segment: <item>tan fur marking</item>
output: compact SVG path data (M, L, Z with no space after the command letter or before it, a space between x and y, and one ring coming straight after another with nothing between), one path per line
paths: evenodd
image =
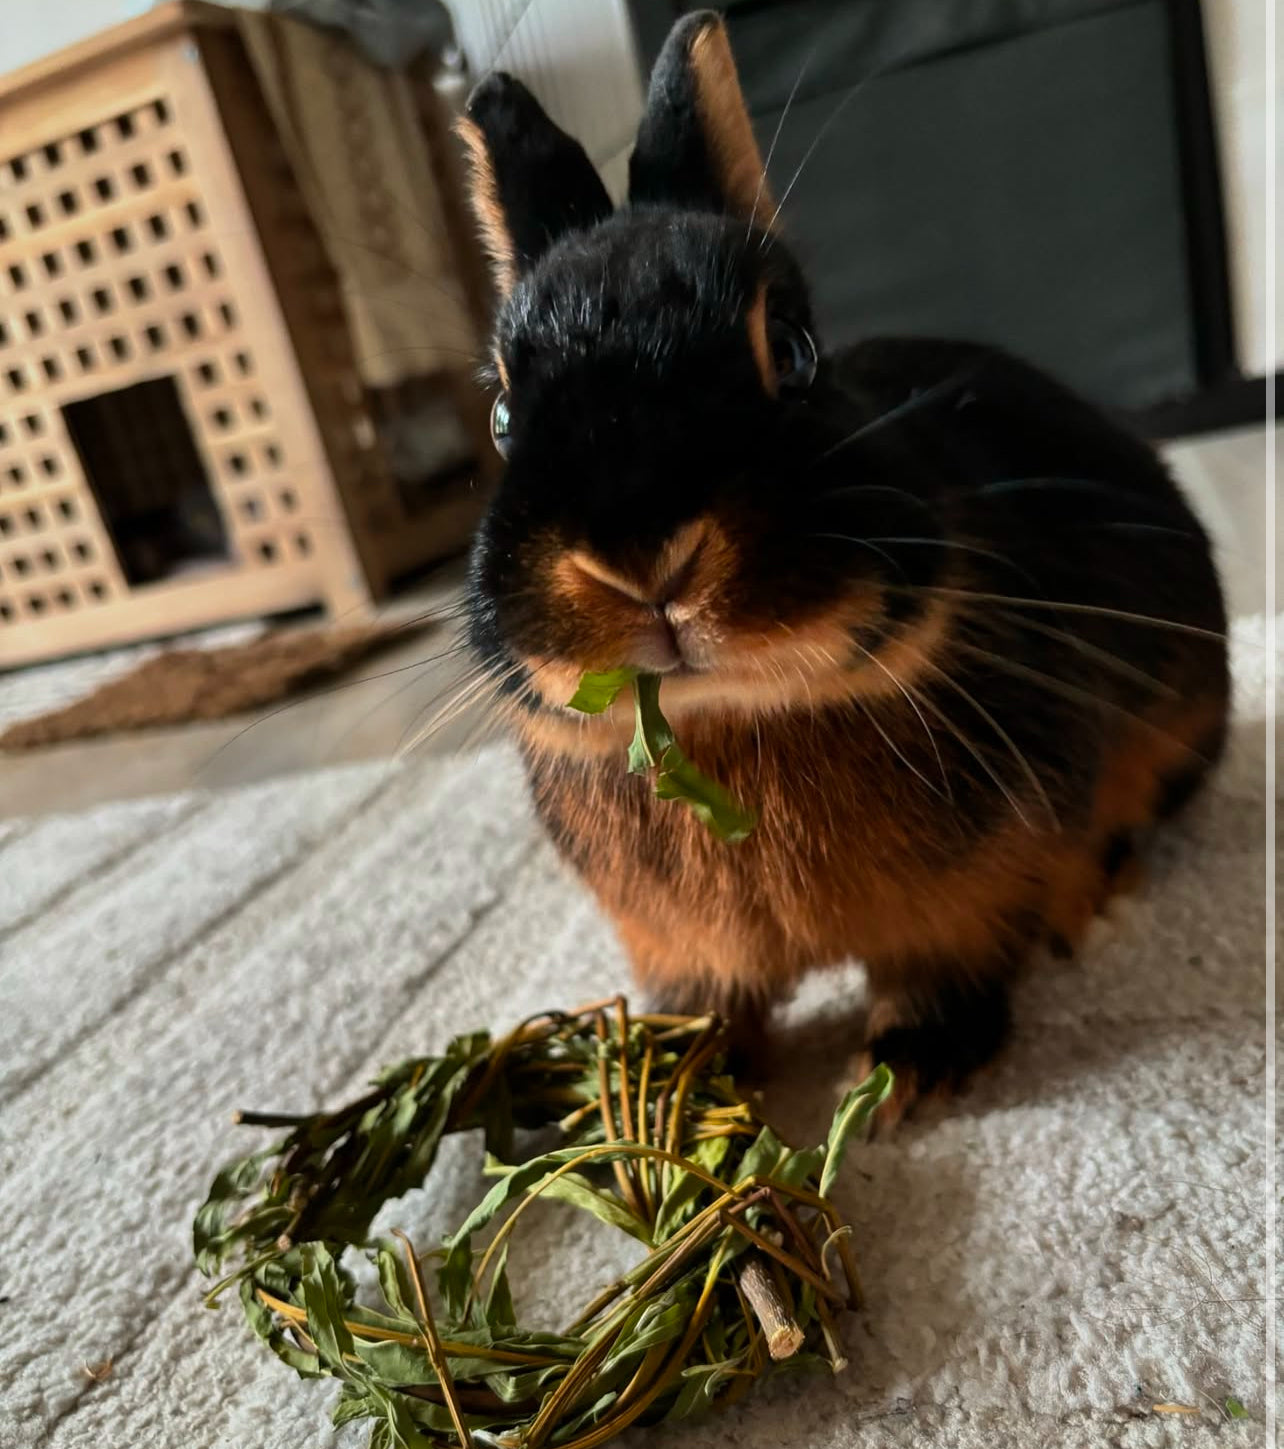
M964 850L949 841L951 822L927 791L887 790L887 748L875 734L863 736L838 721L819 725L810 748L799 751L797 726L784 721L734 725L699 718L683 729L683 747L695 762L714 761L723 784L761 809L761 825L732 852L688 813L651 798L648 782L623 776L618 760L586 775L548 776L543 788L566 829L587 848L580 868L619 927L642 979L659 988L697 979L724 990L739 986L777 996L814 965L859 956L867 962L875 995L930 989L940 981L930 973L984 976L1013 941L1011 923L1037 908L1062 842L1049 832L1032 833L1015 820ZM626 809L607 797L606 791L628 791L636 804ZM662 850L672 865L657 876L655 857Z
M1094 818L1103 837L1121 829L1131 829L1151 823L1163 776L1198 762L1198 748L1225 713L1221 698L1182 702L1171 709L1156 710L1147 722L1138 722L1123 732L1099 779L1094 806Z
M778 389L778 380L768 337L767 322L767 296L766 285L762 284L746 315L750 344L765 389L769 396L776 396Z
M830 619L764 641L729 659L710 674L674 674L665 679L664 712L674 723L692 718L715 720L765 718L853 699L869 701L900 697L897 681L912 692L914 679L924 673L923 654L934 645L925 642L922 652L907 644L892 644L877 657L894 661L885 674L870 662L860 662L845 671L832 666L850 642L846 628ZM632 704L622 699L610 713L590 718L573 715L522 715L514 721L524 738L543 751L589 757L610 755L632 736ZM526 661L533 674L533 688L549 705L564 705L576 689L582 669L576 665L534 656ZM945 617L925 621L915 633L923 638L944 637L949 626ZM903 670L894 666L912 652Z
M725 26L719 18L697 34L690 46L690 62L695 84L697 107L724 197L732 211L766 228L774 216L775 204L766 186L763 162L747 112Z
M669 596L676 584L684 581L683 577L706 541L714 534L713 523L707 518L700 518L679 528L660 550L652 576L651 584L653 596Z
M710 532L709 520L700 519L679 528L660 549L649 566L628 575L606 564L589 550L573 548L557 557L550 571L554 591L562 597L579 603L584 597L583 575L628 599L651 608L664 604L685 588L689 580L691 565ZM589 602L596 601L597 595L589 590Z
M1093 918L1103 910L1111 898L1137 888L1142 876L1140 861L1133 861L1109 880L1104 869L1104 853L1114 836L1144 832L1155 823L1155 813L1164 779L1172 772L1198 763L1197 749L1222 718L1224 701L1210 698L1155 711L1150 718L1126 726L1104 763L1095 790L1090 834L1076 846L1068 842L1050 880L1046 915L1050 929L1072 952L1078 948Z
M1067 842L1050 870L1045 915L1049 930L1059 952L1072 954L1077 951L1092 921L1104 905L1109 893L1102 862L1105 838Z
M455 130L465 147L470 164L470 202L479 227L484 245L490 257L497 289L502 297L510 291L516 279L515 251L500 202L497 183L483 132L470 118L464 117L457 121Z
M639 603L646 604L650 602L649 592L645 586L606 566L591 553L581 550L572 550L554 567L557 573L566 574L567 570L585 575L607 588Z

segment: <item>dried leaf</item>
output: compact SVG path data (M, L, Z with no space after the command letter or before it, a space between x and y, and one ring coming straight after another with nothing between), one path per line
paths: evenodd
M244 1199L257 1185L264 1165L279 1152L280 1148L270 1148L242 1158L228 1165L216 1176L205 1202L197 1212L193 1229L193 1245L198 1267L202 1273L211 1274L217 1271L228 1251L251 1230L248 1222L229 1227L229 1221L242 1207Z
M407 1278L403 1261L394 1248L384 1245L377 1250L376 1264L381 1290L385 1301L399 1318L414 1323L414 1315L410 1305L413 1290Z
M678 1170L671 1179L669 1187L658 1209L654 1234L656 1242L664 1242L695 1213L700 1195L709 1188L697 1174ZM732 1139L726 1136L718 1136L696 1143L689 1153L690 1160L712 1175L717 1175L728 1154Z
M879 1064L865 1080L848 1092L834 1114L830 1129L824 1166L821 1174L819 1190L822 1197L827 1197L839 1171L850 1140L866 1126L873 1113L890 1096L894 1083L893 1074L885 1064Z
M770 1126L763 1125L757 1137L742 1158L732 1181L738 1183L753 1177L764 1177L771 1176L787 1150Z
M682 1388L673 1406L665 1416L665 1423L696 1417L710 1411L714 1406L718 1393L728 1381L744 1371L743 1365L736 1361L725 1361L712 1364L695 1366L685 1369L682 1374Z
M554 1179L549 1175L531 1188L547 1198L564 1202L590 1213L606 1224L630 1235L648 1246L652 1245L651 1229L613 1193L596 1189L588 1179L577 1173L565 1173ZM486 1169L488 1175L504 1176L512 1173L515 1169L488 1158Z
M627 1332L621 1334L619 1343L603 1362L604 1375L620 1365L631 1365L653 1347L671 1342L680 1337L688 1325L694 1305L695 1291L673 1288L657 1301L644 1304L628 1324Z
M303 1250L304 1272L301 1282L309 1336L315 1345L322 1363L333 1370L344 1371L344 1358L355 1353L352 1337L344 1322L348 1304L333 1257L323 1243L313 1243Z
M332 1412L331 1421L335 1427L341 1427L345 1424L364 1417L373 1417L378 1411L377 1406L369 1394L356 1389L353 1385L345 1383L341 1395Z
M487 1324L494 1332L515 1328L517 1322L507 1272L508 1243L504 1243L492 1272L491 1283L484 1307L484 1316Z
M253 1332L268 1345L272 1352L303 1378L321 1377L327 1372L317 1355L300 1347L281 1329L274 1315L259 1298L254 1280L247 1276L240 1282L240 1300L247 1320Z

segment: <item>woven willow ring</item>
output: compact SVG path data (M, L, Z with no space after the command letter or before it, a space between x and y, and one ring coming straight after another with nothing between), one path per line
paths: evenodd
M717 1017L630 1016L623 999L530 1020L496 1043L484 1032L457 1037L441 1056L408 1060L384 1072L371 1092L337 1111L302 1117L241 1113L246 1125L290 1129L282 1141L222 1169L195 1221L194 1246L202 1273L229 1272L206 1297L211 1306L234 1285L253 1331L300 1375L341 1379L335 1424L371 1418L370 1449L418 1446L591 1449L633 1425L680 1419L736 1401L774 1364L845 1366L835 1317L860 1297L849 1234L828 1197L846 1147L890 1090L891 1074L881 1067L839 1103L826 1144L800 1151L786 1147L724 1072L728 1032ZM531 1332L516 1324L505 1267L508 1238L531 1202L542 1194L592 1213L646 1245L644 1260L595 1296L560 1334ZM481 1129L497 1182L440 1250L420 1256L400 1232L400 1245L370 1237L370 1225L384 1204L425 1183L444 1134ZM555 1126L563 1145L512 1167L514 1130ZM380 1306L359 1302L345 1255L366 1254L378 1269ZM482 1251L472 1239L506 1208L510 1210ZM436 1295L425 1283L424 1263L436 1265Z

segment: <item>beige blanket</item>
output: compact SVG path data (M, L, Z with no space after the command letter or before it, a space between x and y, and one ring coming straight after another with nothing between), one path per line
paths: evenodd
M477 341L462 287L453 266L428 144L408 79L370 64L342 35L275 15L241 10L237 13L242 36L292 167L341 284L358 366L367 387L381 387L446 370L462 371L472 368Z

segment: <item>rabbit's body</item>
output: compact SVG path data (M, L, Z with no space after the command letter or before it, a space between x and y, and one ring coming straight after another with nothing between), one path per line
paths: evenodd
M608 908L645 984L672 1005L718 1004L750 1019L812 968L856 957L868 965L877 1011L871 1053L914 1068L921 1087L989 1055L1005 1024L1005 984L1039 944L1068 949L1122 879L1146 830L1182 802L1220 751L1228 699L1220 592L1202 531L1154 454L1033 371L995 353L948 344L894 342L856 349L845 366L870 399L871 420L966 368L973 379L898 426L898 443L973 463L950 474L935 512L943 543L935 576L892 650L867 666L850 696L751 715L671 707L684 748L696 764L760 810L761 824L743 844L730 849L689 813L661 800L621 768L626 718L612 735L529 714L520 716L537 807L552 836ZM914 1029L933 1040L907 1064L896 1044ZM1084 486L1050 481L1071 457ZM1116 611L1177 623L1177 629L1120 618ZM969 593L1033 598L1024 608ZM1042 607L1038 595L1084 609Z
M731 124L700 152L673 113L707 117L708 95L726 96L721 27L706 15L680 23L659 65L634 167L635 200L647 197L670 150L688 166L669 186L700 188L699 155L738 202L740 217L643 207L611 217L557 134L540 142L564 177L562 240L545 241L518 266L497 331L497 367L513 409L510 472L480 537L474 565L473 642L508 690L541 818L610 913L645 985L674 1006L721 1006L751 1023L805 971L855 957L867 963L872 993L867 1050L898 1070L902 1097L957 1079L992 1055L1006 1026L1008 980L1041 943L1068 948L1123 876L1144 833L1188 795L1221 749L1228 697L1222 600L1205 535L1154 453L1058 385L1010 357L968 343L873 341L809 374L798 362L809 315L797 269L760 223L761 173L726 161L745 137ZM632 712L626 700L592 721L565 710L581 670L631 663L664 670L663 707L693 763L759 810L758 829L733 847L622 767ZM494 84L479 106L474 151L486 167L506 135L532 135L527 95ZM501 167L478 186L499 207L521 191Z

